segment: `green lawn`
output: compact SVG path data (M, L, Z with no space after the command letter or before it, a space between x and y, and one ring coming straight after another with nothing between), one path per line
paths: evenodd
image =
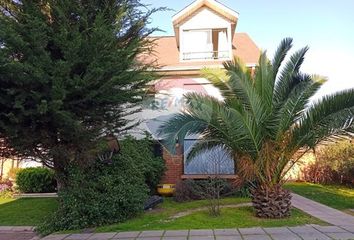
M45 217L55 211L58 205L56 198L32 198L10 199L0 199L0 226L14 226L18 225L29 226L34 226L42 222Z
M177 203L167 197L164 202L156 209L150 212L146 212L135 218L120 224L115 224L98 228L97 232L118 231L143 230L172 229L192 229L215 228L249 227L258 226L268 227L277 226L291 226L309 224L326 224L298 210L294 209L290 218L277 220L260 219L255 217L252 207L230 208L224 208L220 217L210 217L206 210L198 211L186 216L175 219L169 218L177 213L207 206L207 201L204 200L185 203ZM58 204L56 198L29 198L25 199L0 199L0 226L13 225L36 225L42 222L50 213L54 212ZM233 197L222 199L222 205L228 205L249 202L250 199Z
M287 226L292 226L308 224L326 224L298 210L294 209L290 218L284 219L274 220L260 219L255 217L252 207L230 208L226 208L222 209L222 214L218 217L210 217L207 211L199 211L183 217L175 219L170 219L170 217L178 212L206 206L206 201L195 201L187 203L176 203L169 199L165 199L164 203L160 205L158 209L145 213L138 217L120 224L114 224L97 228L97 232L121 231L144 230L148 230L171 229L175 230L180 229L196 229L219 228L248 227L260 226L264 227ZM249 199L241 198L227 198L222 200L222 204L234 204L251 201Z
M298 194L313 200L334 208L341 210L346 210L354 208L354 188L350 188L341 186L332 186L316 184L306 183L287 183L285 187L294 192Z

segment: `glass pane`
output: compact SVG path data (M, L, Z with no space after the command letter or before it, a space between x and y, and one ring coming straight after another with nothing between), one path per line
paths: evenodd
M235 174L234 166L234 162L230 155L221 147L216 147L210 150L207 150L201 153L189 161L186 161L187 156L190 151L192 146L196 143L197 140L184 140L184 173L187 174Z

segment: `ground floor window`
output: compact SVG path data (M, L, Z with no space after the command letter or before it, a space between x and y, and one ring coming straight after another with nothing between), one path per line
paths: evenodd
M192 159L188 161L187 160L188 153L190 152L191 148L198 140L194 139L185 139L184 142L184 174L220 174L224 175L231 174L235 174L235 168L234 162L230 155L227 151L221 147L216 147L210 150L207 150L199 154Z

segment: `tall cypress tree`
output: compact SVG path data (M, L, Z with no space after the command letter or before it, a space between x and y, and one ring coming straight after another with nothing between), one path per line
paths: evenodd
M39 159L46 165L55 169L61 184L65 184L66 171L71 162L85 162L88 157L87 152L95 147L97 140L106 133L116 133L130 125L124 116L130 113L128 109L137 110L136 106L140 100L146 83L155 77L147 70L150 66L137 61L139 55L148 53L153 43L147 38L155 29L146 28L149 18L156 9L149 10L137 0L9 0L2 0L0 5L0 136L4 137L9 145L21 154Z

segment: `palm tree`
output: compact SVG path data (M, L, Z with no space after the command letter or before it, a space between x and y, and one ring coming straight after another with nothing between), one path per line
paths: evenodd
M187 105L184 111L174 115L171 119L163 123L159 130L165 140L166 146L172 151L177 140L182 142L186 135L195 134L201 136L199 142L195 144L187 157L190 159L201 151L221 146L233 156L238 175L244 179L254 181L258 184L252 192L252 201L258 217L277 218L290 216L291 194L282 187L285 175L304 153L314 148L317 144L349 135L353 129L354 109L354 89L347 90L323 97L315 102L310 100L326 80L318 76L311 76L299 71L308 48L303 48L291 55L288 61L283 64L285 58L292 46L292 39L287 38L282 41L277 50L272 61L268 60L265 52L261 54L258 65L253 75L237 58L232 62L224 63L225 71L208 69L203 71L204 76L215 86L221 90L223 100L219 100L211 96L194 93L186 94Z

